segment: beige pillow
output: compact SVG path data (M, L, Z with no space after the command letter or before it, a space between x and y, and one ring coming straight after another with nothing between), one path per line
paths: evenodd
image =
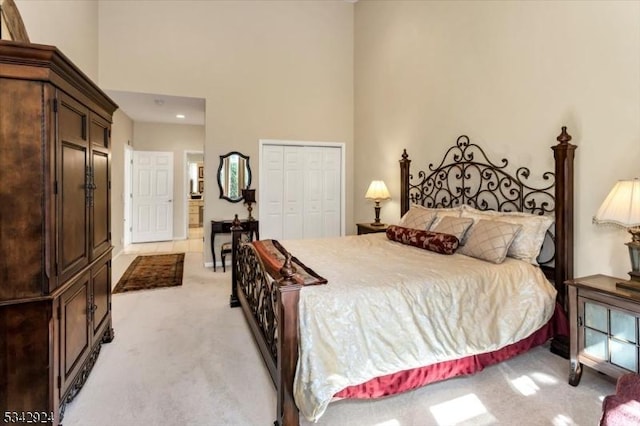
M404 227L409 228L424 230L428 230L430 226L436 217L436 213L431 209L426 208L418 205L412 205L410 208L400 220L399 225Z
M466 241L466 244L458 249L459 253L498 264L503 262L507 254L508 250L517 234L523 226L496 220L488 220L480 219L469 231Z
M457 218L460 217L463 207L461 206L458 206L450 208L429 208L436 213L436 217L431 225L430 230L433 231L433 228L438 225L442 218L447 217L453 217Z
M433 232L437 232L442 233L453 235L457 237L459 241L462 241L469 227L473 224L473 220L469 218L462 218L450 216L444 216L435 227L433 225L430 230Z
M521 231L517 234L508 251L507 256L526 261L535 265L547 232L554 220L553 216L538 215L521 212L509 212L481 211L469 206L464 206L460 217L469 217L474 219L474 223L480 219L491 220L497 220L523 226ZM467 241L461 241L462 245Z

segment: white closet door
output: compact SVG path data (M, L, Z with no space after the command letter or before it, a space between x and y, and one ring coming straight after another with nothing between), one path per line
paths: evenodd
M294 239L332 237L342 235L343 205L342 166L342 148L333 146L297 145L262 144L260 174L260 218L261 238L270 239Z
M266 239L279 239L283 239L284 180L284 147L275 145L264 145L262 152L262 180L260 183L260 218L261 238Z
M283 239L298 239L303 238L304 234L304 172L304 151L303 147L295 146L284 146L284 191L283 222Z
M317 147L304 147L304 159L305 163L304 172L304 221L303 238L320 238L324 236L323 227L323 193L324 189L323 180L323 148Z
M326 147L322 149L322 177L323 181L322 202L322 237L333 237L341 235L341 169L341 153L339 148Z

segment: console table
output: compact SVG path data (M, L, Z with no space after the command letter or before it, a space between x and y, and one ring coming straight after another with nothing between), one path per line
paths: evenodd
M216 234L230 234L233 220L211 220L211 232L210 241L213 260L214 273L216 270L215 238ZM253 220L241 219L240 221L244 230L249 233L249 239L253 240L255 234L255 239L259 240L259 220Z

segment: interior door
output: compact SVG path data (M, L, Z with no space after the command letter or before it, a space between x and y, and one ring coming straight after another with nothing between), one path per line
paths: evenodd
M259 213L261 233L261 238L285 239L317 238L339 236L343 234L343 220L344 216L342 175L343 171L342 148L335 146L278 144L276 140L262 146L260 162Z
M139 151L133 151L133 198L132 243L173 240L173 152Z
M283 239L300 239L304 237L304 151L303 147L295 146L286 146L284 149L284 173L283 214Z
M262 167L261 171L262 179L259 192L261 237L280 240L283 234L283 158L284 146L278 146L264 145L262 153Z
M341 174L341 153L339 148L331 147L327 147L322 150L322 216L322 237L336 237L341 235L341 207L342 203Z

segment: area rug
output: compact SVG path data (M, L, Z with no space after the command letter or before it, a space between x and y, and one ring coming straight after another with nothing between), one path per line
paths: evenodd
M178 253L176 254L150 255L146 256L137 256L125 272L117 284L112 293L118 293L159 288L177 286L182 285L184 261L185 253Z

